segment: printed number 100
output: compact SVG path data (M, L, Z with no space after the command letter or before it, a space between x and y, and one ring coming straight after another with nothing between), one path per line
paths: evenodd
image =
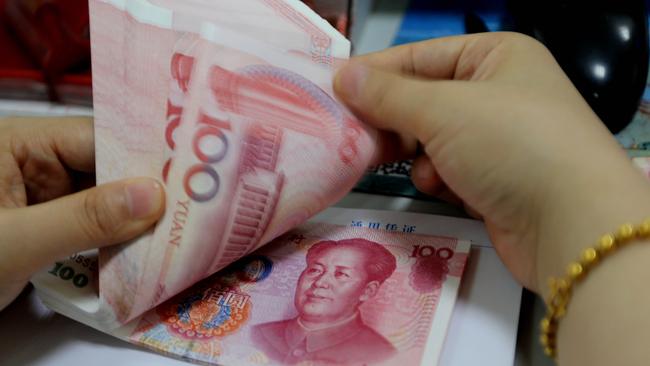
M62 279L66 281L71 280L74 285L79 288L85 287L89 281L88 277L84 274L80 273L76 275L73 268L67 266L63 266L64 263L56 262L54 267L49 273Z
M428 245L421 246L419 245L415 245L412 252L410 257L415 258L428 257L434 255L440 259L444 260L448 260L452 258L455 252L452 249L444 247L436 250L436 248Z

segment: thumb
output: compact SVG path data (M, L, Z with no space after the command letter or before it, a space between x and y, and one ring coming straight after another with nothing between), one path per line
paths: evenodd
M160 217L164 210L164 192L160 183L151 178L137 178L107 184L42 204L4 212L9 218L4 222L10 224L2 230L10 236L4 236L3 250L14 263L19 268L35 270L52 261L71 254L93 248L124 242L144 232Z
M455 118L467 108L467 104L463 102L468 100L466 94L472 89L467 87L466 82L445 80L441 81L418 79L385 71L370 67L359 61L351 61L338 72L334 81L334 89L339 98L360 118L365 122L382 130L389 130L403 135L414 136L423 143L430 140L444 125Z

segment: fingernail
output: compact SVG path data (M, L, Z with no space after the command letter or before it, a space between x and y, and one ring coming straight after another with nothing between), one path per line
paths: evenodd
M130 181L126 186L126 191L127 201L131 217L135 219L141 219L149 217L160 211L163 202L162 187L157 180L149 178L139 178Z
M360 95L366 82L368 74L368 68L360 62L351 62L342 68L337 75L335 82L335 88L337 92L348 98L354 99L356 96Z

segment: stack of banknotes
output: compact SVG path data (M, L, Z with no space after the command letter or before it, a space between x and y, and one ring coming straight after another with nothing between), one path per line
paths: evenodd
M165 183L167 204L166 213L152 231L132 242L62 260L35 276L33 282L45 303L60 313L128 341L170 355L205 364L233 365L334 364L357 365L375 364L398 365L436 364L470 244L454 239L366 227L345 227L304 222L345 195L366 170L375 151L376 132L363 125L333 97L332 79L336 69L349 57L350 43L336 29L299 0L90 0L97 181L101 183L132 176L152 176Z

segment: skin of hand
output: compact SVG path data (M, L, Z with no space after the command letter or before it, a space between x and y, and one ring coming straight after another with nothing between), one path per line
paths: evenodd
M61 258L85 250L127 241L146 231L164 213L164 189L156 180L148 178L136 178L115 182L84 190L78 190L93 185L94 160L94 137L92 120L88 118L0 118L0 310L10 303L21 291L33 273Z
M336 73L334 88L339 98L363 121L380 130L377 162L415 157L412 178L420 190L435 195L458 198L472 214L483 219L494 246L506 266L521 284L547 298L547 278L562 276L567 265L576 259L584 248L594 245L600 235L611 232L624 223L638 223L650 215L650 186L568 79L547 49L532 38L514 33L489 33L439 39L402 46L355 58ZM622 249L592 272L574 293L567 315L559 327L559 364L582 365L641 364L650 358L645 342L650 336L650 317L644 315L650 307L650 295L646 295L649 275L650 242Z
M594 216L584 210L596 209L624 192L648 195L648 185L635 169L623 151L568 79L547 49L532 38L514 33L490 33L439 39L394 48L354 59L338 72L334 84L337 95L363 121L381 130L378 162L414 155L419 143L426 154L416 157L412 179L422 191L435 194L449 191L463 201L469 211L483 218L496 249L517 280L533 291L541 292L540 280L557 273L556 262L566 264L580 252L574 251L566 258L548 258L549 249L578 238L567 233L583 219L587 224ZM592 231L579 245L586 246L600 233ZM645 210L637 216L632 213L631 218L643 219ZM603 200L597 208L593 202Z

